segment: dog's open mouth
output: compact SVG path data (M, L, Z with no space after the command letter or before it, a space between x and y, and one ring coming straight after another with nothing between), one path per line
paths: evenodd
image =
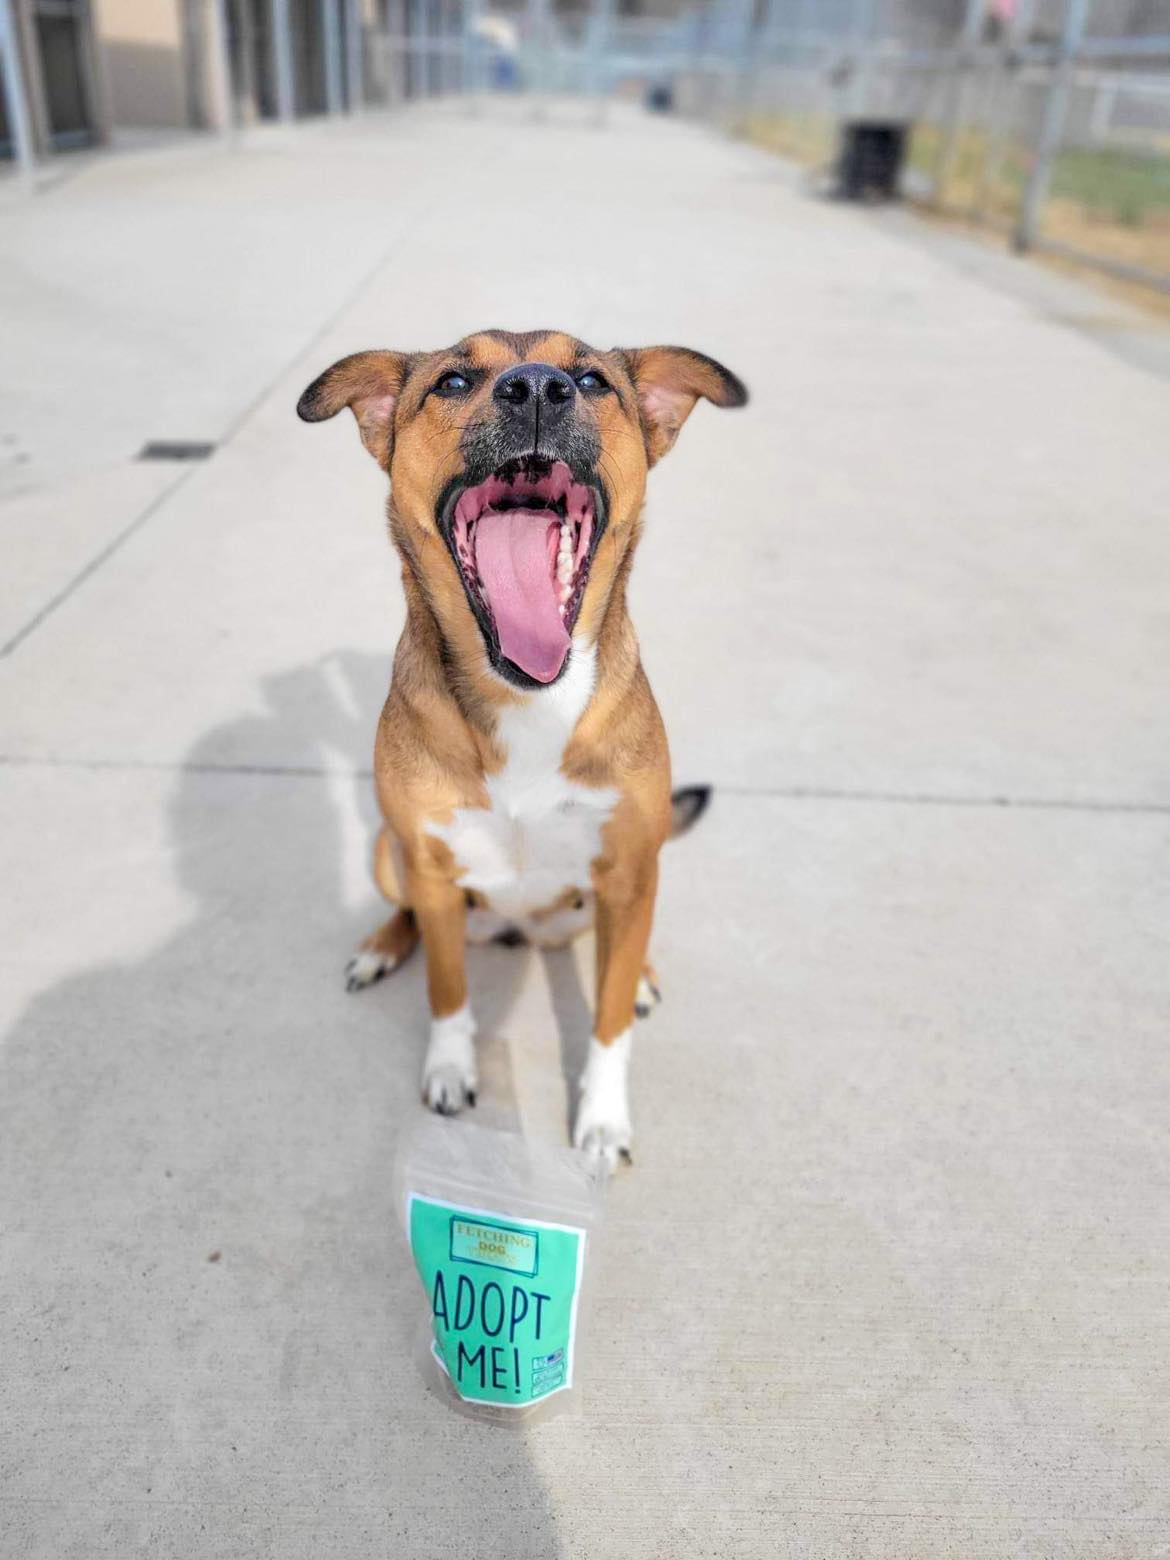
M497 666L502 658L534 683L548 684L559 676L568 655L572 631L581 607L593 555L604 524L604 510L599 487L577 480L567 464L530 459L509 462L477 485L457 488L448 496L440 523L461 573L466 592Z

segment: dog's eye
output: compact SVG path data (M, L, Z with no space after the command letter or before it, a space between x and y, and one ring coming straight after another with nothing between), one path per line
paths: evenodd
M576 376L576 384L580 390L597 392L609 389L608 383L600 373L590 370Z
M444 375L434 387L434 393L446 397L453 397L462 395L469 391L471 387L470 381L465 375L453 371Z

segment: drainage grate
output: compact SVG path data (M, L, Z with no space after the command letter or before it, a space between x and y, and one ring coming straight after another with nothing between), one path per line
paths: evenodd
M213 454L216 447L214 442L174 440L148 441L140 451L137 458L144 461L161 461L184 462L205 460Z

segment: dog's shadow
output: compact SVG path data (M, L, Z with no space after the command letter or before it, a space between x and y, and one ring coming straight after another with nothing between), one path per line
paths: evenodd
M564 1079L567 1104L566 1130L571 1133L573 1116L576 1104L580 1078L585 1065L593 1024L592 1006L582 983L580 968L573 948L559 950L546 950L541 953L558 1029L562 1075Z
M348 1548L356 1489L382 1548L431 1553L435 1523L474 1464L476 1532L511 1532L523 1512L525 1557L559 1554L555 1516L521 1436L491 1436L428 1398L414 1359L427 1308L401 1234L394 1175L395 1152L424 1114L418 1088L427 1033L424 962L419 957L366 995L348 996L342 975L348 952L386 910L359 864L378 822L369 769L376 719L389 679L389 658L349 652L268 676L250 710L206 732L170 773L131 767L85 775L97 821L79 881L101 895L101 915L118 922L119 957L100 960L79 943L73 969L32 997L7 1034L0 1055L0 1221L22 1239L21 1314L54 1319L20 1334L20 1360L35 1373L21 1487L39 1489L53 1476L47 1448L66 1448L79 1508L105 1498L111 1444L118 1445L118 1492L207 1524L189 1540L232 1552L242 1497L273 1514L272 1552L295 1546L292 1528L311 1504L323 1552ZM486 1088L499 1125L516 1126L516 1095L504 1033L529 954L500 948L476 958L472 974L485 1037ZM580 1025L583 1003L558 955L551 966L570 1034ZM139 904L144 893L164 917L153 936ZM406 1453L422 1437L427 1455Z
M565 1105L562 1127L566 1143L571 1137L573 1117L593 1026L592 1009L581 970L593 968L592 938L586 935L564 949L541 949L526 945L471 946L467 951L468 994L478 1025L476 1045L479 1089L475 1120L482 1125L513 1131L523 1131L510 1030L521 992L534 966L539 968L547 987L556 1029ZM426 1024L425 992L419 992L415 1024L419 1037L420 1068ZM421 948L411 962L425 968ZM389 978L399 980L401 970Z

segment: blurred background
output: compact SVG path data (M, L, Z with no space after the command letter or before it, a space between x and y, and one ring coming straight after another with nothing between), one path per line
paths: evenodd
M1170 12L1163 0L594 0L145 0L1 0L8 45L0 104L0 154L25 161L128 138L144 130L229 132L260 123L398 107L421 99L526 96L535 110L567 95L591 102L599 121L614 97L717 125L830 172L844 194L877 198L897 192L1006 233L1018 247L1044 246L1157 287L1170 287Z

